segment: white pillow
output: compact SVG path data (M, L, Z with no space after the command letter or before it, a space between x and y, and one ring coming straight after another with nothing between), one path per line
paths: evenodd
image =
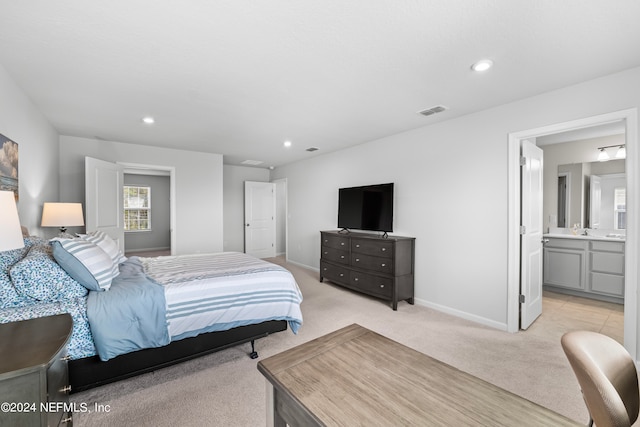
M79 238L69 239L56 238L51 240L51 244L53 248L53 256L61 267L73 278L89 290L100 291L104 291L110 288L113 278L119 274L119 269L108 254L95 244Z
M95 244L98 246L108 254L116 265L123 262L127 259L120 250L118 244L109 236L105 233L99 230L84 234L77 235L82 239L86 240Z

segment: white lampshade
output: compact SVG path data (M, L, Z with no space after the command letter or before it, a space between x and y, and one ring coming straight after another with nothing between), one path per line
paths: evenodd
M621 145L617 151L615 157L619 159L623 159L626 158L626 147L625 145Z
M66 230L66 227L75 226L84 226L84 221L82 207L81 203L44 203L41 225L43 227L59 227L62 231Z
M22 248L24 244L15 198L14 193L10 191L0 191L0 210L1 214L0 227L0 251Z

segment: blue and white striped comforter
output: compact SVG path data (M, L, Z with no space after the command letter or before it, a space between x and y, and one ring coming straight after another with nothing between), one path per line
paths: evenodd
M166 312L169 334L172 340L194 336L200 333L224 330L239 326L258 323L269 320L287 320L292 332L296 333L303 322L300 307L302 295L291 273L282 267L242 253L232 252L186 255L151 258L140 258L145 274L155 282L163 286L165 290Z

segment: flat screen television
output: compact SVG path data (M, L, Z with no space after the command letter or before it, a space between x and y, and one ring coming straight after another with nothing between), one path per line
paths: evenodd
M339 188L338 227L342 229L350 229L374 231L393 232L393 221L394 183L382 184L356 187L344 188Z

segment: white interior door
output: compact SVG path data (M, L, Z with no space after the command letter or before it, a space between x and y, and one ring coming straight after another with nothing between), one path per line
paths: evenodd
M595 175L591 175L589 181L590 184L589 193L590 198L589 203L589 228L594 229L600 228L600 224L601 200L601 177Z
M522 329L527 329L542 312L543 247L542 243L543 233L543 151L531 142L524 140L522 144L522 156L525 160L522 169L522 192L521 196L522 204L521 212L522 216L521 249L521 300L520 309L521 317L520 321Z
M245 253L261 258L274 257L276 252L275 243L276 238L275 227L276 206L275 189L275 183L245 181Z
M123 166L90 157L85 157L85 190L86 226L87 232L99 230L108 235L118 243L124 253L123 192Z

